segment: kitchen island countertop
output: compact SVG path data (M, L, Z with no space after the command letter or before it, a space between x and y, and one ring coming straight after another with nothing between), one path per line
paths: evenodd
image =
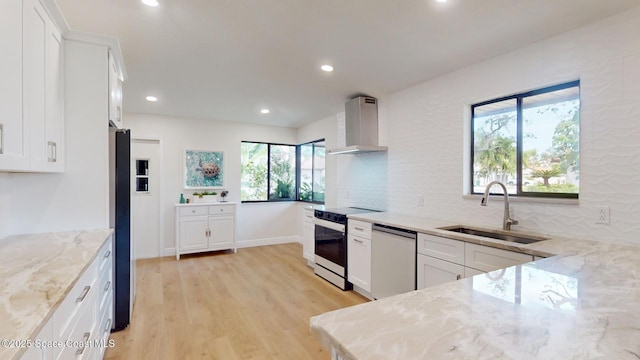
M94 260L99 249L111 235L112 229L100 230L18 235L0 239L0 320L0 338L4 341L0 349L0 359L16 359L27 349L5 345L4 340L33 340L40 330L47 322L88 265Z
M334 358L350 359L639 359L640 353L640 247L605 242L553 237L538 243L526 245L489 240L444 231L436 228L455 224L437 220L387 213L375 213L350 216L358 220L407 228L413 230L535 255L552 257L504 269L319 315L311 318L311 333L333 352Z

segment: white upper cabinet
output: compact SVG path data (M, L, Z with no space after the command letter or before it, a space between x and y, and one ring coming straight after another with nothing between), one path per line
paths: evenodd
M22 15L22 0L1 0L0 5L0 45L3 50L0 60L0 77L2 81L0 85L0 170L27 170L28 162L24 139L25 125L22 112L22 27L23 20Z
M123 128L122 111L122 82L123 82L120 69L119 69L112 53L110 50L109 55L109 119L112 124L118 128Z
M64 81L63 73L64 69L63 46L61 32L38 0L3 0L0 9L2 16L2 31L0 38L6 51L3 55L1 70L5 80L0 87L0 95L3 101L0 107L0 154L0 171L60 172L64 170Z

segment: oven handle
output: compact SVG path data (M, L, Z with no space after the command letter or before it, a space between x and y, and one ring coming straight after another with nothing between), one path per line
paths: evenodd
M314 218L314 225L319 226L327 228L344 233L345 231L345 225L328 221L316 218Z

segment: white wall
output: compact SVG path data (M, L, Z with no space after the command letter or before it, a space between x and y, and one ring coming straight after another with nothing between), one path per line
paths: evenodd
M521 202L512 202L512 216L521 222L515 229L565 235L607 241L624 241L640 244L640 116L640 7L607 19L560 35L435 79L380 99L380 140L390 148L386 155L348 155L339 161L336 183L327 184L327 188L337 188L339 205L364 206L384 205L389 211L442 219L446 222L458 222L495 227L501 227L502 202L492 200L487 208L480 207L480 198L463 199L463 160L468 144L469 106L478 102L576 79L581 79L581 185L579 205L540 204ZM611 206L611 225L595 224L596 206ZM424 206L418 206L418 196L424 196Z
M125 127L130 128L133 137L145 137L162 139L164 159L163 170L163 183L164 199L163 208L165 216L160 222L164 224L165 244L164 255L171 255L175 249L175 226L174 221L175 211L174 204L178 202L181 192L187 197L193 191L185 191L183 185L183 153L185 149L224 151L225 160L225 187L229 192L228 201L240 202L240 166L241 156L240 145L241 141L253 141L296 144L296 129L209 120L194 119L130 113L125 113L124 119ZM237 235L239 246L248 246L297 241L296 228L292 226L292 220L297 219L297 204L292 202L238 204Z
M65 41L65 172L61 174L0 173L0 237L13 234L105 228L109 226L108 215L108 131L107 108L108 104L107 63L107 47L72 41Z

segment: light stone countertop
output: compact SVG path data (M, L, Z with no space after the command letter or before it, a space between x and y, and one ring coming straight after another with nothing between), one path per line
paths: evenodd
M549 240L527 245L497 242L498 247L532 254L552 257L425 289L411 292L311 317L311 333L343 359L616 359L640 359L640 248L612 243L553 237ZM349 218L400 227L486 245L494 245L480 238L438 230L434 227L460 224L388 213L353 215Z
M95 258L100 248L114 231L110 229L100 230L37 234L9 236L0 240L0 339L24 340L33 339L50 318L76 282L80 275ZM0 359L17 359L27 349L0 346Z

